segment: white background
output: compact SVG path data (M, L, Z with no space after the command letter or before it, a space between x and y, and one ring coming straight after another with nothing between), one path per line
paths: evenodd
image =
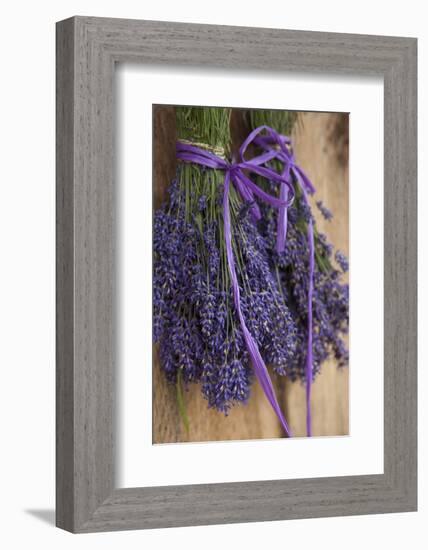
M128 487L277 479L383 473L383 82L378 78L295 75L237 74L177 69L137 66L121 66L117 72L117 119L119 213L119 297L120 314L118 319L119 347L118 366L120 390L118 400L119 468L116 485ZM306 110L350 112L350 248L351 252L350 319L351 378L350 383L350 437L304 438L164 445L152 445L152 390L151 325L152 319L151 202L146 199L152 180L151 119L153 102L168 104L195 104L285 108ZM371 304L371 315L367 317L367 303ZM171 463L179 464L179 468L170 468ZM367 201L367 186L372 192Z
M426 544L427 503L428 489L426 468L420 468L419 513L252 524L74 536L52 528L52 511L54 503L54 90L54 22L74 14L153 19L313 30L419 36L419 114L420 140L419 170L421 215L427 209L427 171L428 117L427 49L428 31L422 2L360 1L356 2L303 0L294 3L272 0L268 4L218 0L212 3L196 1L167 2L162 0L145 4L128 0L86 0L23 2L17 1L3 5L0 38L2 44L1 127L2 145L0 218L1 260L1 367L3 373L0 404L2 481L0 511L1 523L0 540L4 548L82 549L113 548L159 548L212 549L238 547L252 549L269 544L276 547L347 549L382 546L390 549L423 548ZM426 370L421 368L419 382L420 406L419 423L421 427L419 441L420 465L428 462L426 430L428 411L426 395L428 376ZM426 247L420 257L420 280L427 280ZM422 305L420 333L425 334L428 329L426 310ZM427 232L426 215L420 216L420 236ZM420 365L427 364L428 352L421 346ZM426 285L421 286L419 294L423 305L427 298Z

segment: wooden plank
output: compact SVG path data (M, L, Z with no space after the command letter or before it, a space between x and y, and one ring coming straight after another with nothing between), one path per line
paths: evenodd
M74 213L73 209L74 193L73 177L74 163L74 33L74 21L67 20L58 24L56 36L56 176L56 354L56 526L72 531L74 526L75 512L75 504L73 487L74 481L74 435L73 431L74 415L74 350L73 343L74 310L73 306L74 296Z

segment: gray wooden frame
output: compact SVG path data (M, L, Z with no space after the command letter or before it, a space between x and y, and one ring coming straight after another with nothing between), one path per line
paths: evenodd
M257 521L375 513L413 511L417 508L416 267L416 114L416 39L128 20L76 17L57 23L57 450L57 526L73 532L82 532ZM114 68L117 62L211 67L257 71L335 72L340 74L381 75L384 79L384 183L385 261L384 364L384 474L378 475L183 486L115 489L114 483L115 434L114 429L114 372L115 218L113 98Z

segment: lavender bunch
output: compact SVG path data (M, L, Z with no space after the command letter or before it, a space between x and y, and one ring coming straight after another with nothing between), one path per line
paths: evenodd
M170 382L177 383L179 375L185 384L200 382L202 391L210 406L226 413L234 403L248 401L252 379L252 371L241 328L235 312L223 241L223 222L219 199L221 174L200 174L201 193L189 189L189 175L196 167L184 165L179 168L176 180L171 184L169 202L154 214L154 270L153 289L154 341L159 342L162 368ZM279 374L284 374L296 348L296 332L291 314L270 268L265 239L258 232L246 207L235 193L231 191L231 209L233 224L233 244L242 298L242 307L249 329L267 360Z
M309 205L303 198L298 182L294 180L295 200L293 206L288 209L288 220L285 250L281 253L276 252L277 211L266 204L260 204L262 218L258 228L265 241L272 271L276 273L277 280L291 314L296 330L296 350L281 373L289 376L292 380L305 379L308 333L307 323L308 319L309 249L307 231L309 220L313 222L315 253L314 288L312 305L313 311L313 377L319 372L322 364L328 357L334 357L339 366L347 365L349 357L344 338L348 331L349 318L349 286L342 281L342 276L349 268L347 258L339 251L334 252L325 235L318 232L315 221ZM285 114L280 111L267 110L244 113L245 120L251 128L268 123L284 134L289 134L297 118L291 113ZM278 185L257 177L257 183L273 194L278 193ZM326 220L331 220L333 216L321 201L317 201L317 206ZM282 171L283 165L275 159L268 165L278 172ZM335 268L332 261L333 255L340 268Z
M244 403L248 400L253 379L252 370L241 327L235 311L224 243L222 201L224 173L181 162L175 180L170 184L168 200L154 215L153 338L159 344L162 369L170 383L200 383L202 392L209 405L226 414L235 403ZM279 286L269 258L269 242L261 235L250 216L250 205L244 203L234 188L230 189L229 199L232 227L232 243L241 296L241 306L249 329L266 360L278 374L285 374L297 348L297 330L284 293Z

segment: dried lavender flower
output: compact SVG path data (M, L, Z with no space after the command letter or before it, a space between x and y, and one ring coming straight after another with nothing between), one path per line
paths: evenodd
M335 254L335 259L341 268L344 273L346 273L349 269L349 263L347 258L341 251L337 250Z
M322 201L317 201L316 204L321 213L326 220L329 221L333 218L333 215L331 211L324 205Z

